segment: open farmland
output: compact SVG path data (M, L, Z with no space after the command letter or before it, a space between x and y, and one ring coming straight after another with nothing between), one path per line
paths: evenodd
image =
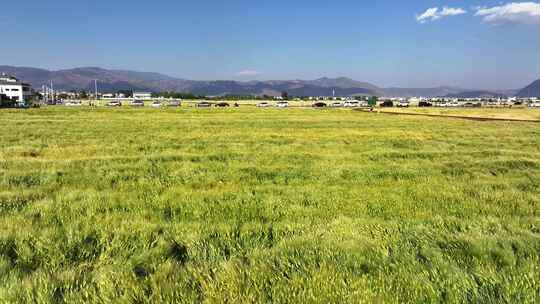
M194 302L221 303L251 302L354 303L362 302L539 303L540 295L540 123L490 122L415 116L381 115L341 109L316 110L312 109L103 109L53 107L23 111L0 110L0 300L13 303L97 303Z
M540 122L540 109L533 108L533 109L522 106L521 107L505 108L446 108L430 107L392 108L385 108L381 110L382 112L401 113L424 114L431 115L452 116L456 116L476 118L498 119L519 120L527 120Z

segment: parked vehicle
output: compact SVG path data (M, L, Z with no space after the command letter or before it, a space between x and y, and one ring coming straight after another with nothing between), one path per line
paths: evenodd
M181 101L179 100L172 100L168 102L168 106L171 107L177 107L181 106Z
M397 105L397 107L403 107L401 108L406 107L408 108L410 104L408 103L410 102L404 101L400 101Z
M322 108L327 107L327 104L323 102L315 102L317 103L313 103L312 107L317 108Z
M343 104L340 102L335 102L331 104L331 107L343 107Z
M529 107L534 108L540 108L540 102L534 102L536 103L531 103L530 102Z
M82 105L83 104L79 101L69 101L65 103L65 106L72 107L77 107Z
M105 105L108 107L121 107L122 105L122 103L121 102L117 100L112 100L114 101L110 101Z
M144 101L142 100L134 100L131 104L132 107L144 107Z
M382 107L393 107L394 105L395 104L391 101L389 100L387 100L383 102L379 105Z
M281 101L277 103L276 106L276 107L281 108L285 108L289 107L289 103L286 101Z
M433 105L432 103L425 101L420 101L418 105L420 107L432 107Z
M481 107L481 103L465 102L467 103L463 104L463 107Z
M357 101L347 101L342 105L345 107L359 107L359 102Z
M370 107L369 104L369 102L367 101L359 101L359 106L362 107Z
M257 104L257 107L264 108L272 106L267 102L261 102Z
M153 103L152 101L151 107L154 108L160 108L162 105L163 104L159 101L154 101Z
M200 101L202 102L197 103L196 107L199 108L206 108L211 107L212 104L208 102L204 101Z
M218 107L230 107L230 104L226 102L220 102L218 103L217 103L213 106Z
M30 105L28 103L24 102L18 102L13 105L14 108L26 109L30 108Z

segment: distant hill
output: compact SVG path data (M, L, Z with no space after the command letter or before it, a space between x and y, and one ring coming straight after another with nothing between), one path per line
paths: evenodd
M130 90L156 92L165 91L174 91L205 95L224 95L228 94L245 95L279 95L284 91L296 96L304 95L308 96L331 96L334 90L337 95L354 95L359 94L378 95L378 87L368 83L360 82L345 78L339 78L333 79L325 78L309 81L298 80L286 81L251 81L247 82L229 81L196 81L180 79L157 73L139 72L120 70L110 70L94 67L88 67L54 71L23 67L0 66L0 71L17 77L31 84L34 88L39 89L43 85L49 85L52 80L56 89L67 90L94 89L94 80L97 79L99 90L103 92L115 92L119 90Z
M518 92L517 95L519 97L540 97L540 79L535 81Z
M387 96L417 97L443 97L449 94L456 94L467 90L462 88L445 86L439 86L441 87L429 88L388 88L384 89L384 94Z
M498 90L493 90L492 92L499 94L501 94L505 96L510 97L516 96L516 95L519 91L519 89L500 89Z
M508 97L504 94L495 92L478 90L480 91L466 91L458 93L452 94L448 94L444 97L455 98L491 98Z
M346 77L332 78L323 77L318 79L309 81L305 81L305 83L314 86L329 88L363 88L374 91L380 90L380 88L372 84L365 82L356 81Z
M467 90L460 88L442 86L434 88L382 88L367 82L363 82L344 77L334 78L325 77L313 80L285 80L263 81L196 81L176 78L157 73L129 71L125 70L110 70L97 67L86 67L53 71L28 67L0 66L0 71L17 77L31 84L36 89L40 89L44 85L48 85L53 81L55 89L66 90L79 90L84 89L94 91L94 80L97 79L99 92L115 92L121 90L146 91L150 92L173 91L201 95L218 96L230 94L235 95L264 95L277 96L285 91L292 96L332 96L333 92L338 96L372 95L381 96L399 96L406 97L419 96L428 97L462 93Z

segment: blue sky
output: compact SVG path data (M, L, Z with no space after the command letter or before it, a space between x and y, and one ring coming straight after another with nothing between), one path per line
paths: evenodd
M342 0L328 1L282 0L178 1L74 0L42 1L27 0L22 2L10 1L2 4L0 26L4 29L0 57L0 64L58 69L86 66L159 72L186 79L232 79L236 80L269 79L312 79L324 76L332 77L345 76L383 86L419 87L450 85L472 88L520 88L540 77L540 15L535 15L540 4L532 2L526 6L498 1L376 1Z

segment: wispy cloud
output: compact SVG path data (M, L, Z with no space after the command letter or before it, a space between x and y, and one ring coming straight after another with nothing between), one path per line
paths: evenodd
M246 69L248 70L243 70L236 73L236 74L234 75L243 77L252 76L257 76L261 74L261 72L254 70Z
M416 20L420 23L423 24L430 21L434 21L448 16L455 16L465 14L467 13L467 11L461 8L444 7L440 10L439 7L432 7L434 8L429 8L424 12L421 14L416 16Z
M435 8L430 8L420 15L419 14L416 18L417 22L424 23L428 21L433 21L439 19L440 17L438 13L438 7L433 7Z
M467 11L461 8L454 8L444 7L441 13L441 16L453 16L465 14L467 13Z
M540 23L540 3L530 2L521 2L515 3L509 3L505 5L497 6L489 8L485 7L478 8L474 16L481 16L485 22L494 24L515 23Z

